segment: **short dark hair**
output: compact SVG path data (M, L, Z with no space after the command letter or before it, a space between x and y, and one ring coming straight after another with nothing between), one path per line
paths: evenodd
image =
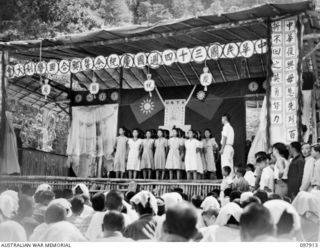
M118 231L122 232L123 231L125 226L125 222L124 217L122 213L117 211L110 211L106 213L103 220L103 228L108 231L114 231L112 232Z
M102 193L95 193L97 194L93 195L91 199L92 207L95 211L103 211L105 208L105 195Z
M226 113L222 115L222 117L226 117L229 122L231 119L231 117L229 113Z
M313 151L320 152L320 144L316 144L312 145L312 148L315 150Z
M41 192L40 196L39 197L39 203L43 204L45 202L49 202L53 200L55 196L55 194L51 191L47 191L49 190Z
M241 192L236 190L235 190L231 192L230 195L230 202L232 202L236 199L239 199L241 196Z
M266 161L270 158L266 152L262 151L259 151L261 152L257 152L255 155L256 161L258 163Z
M203 200L202 196L198 195L194 195L193 197L192 195L191 201L193 205L197 208L200 208Z
M123 198L122 193L116 190L110 190L106 196L105 203L105 207L109 210L121 210L123 205L122 200L123 202Z
M268 202L268 195L266 191L262 190L257 190L254 194L254 196L258 197L260 200L262 204L266 202L267 200Z
M269 200L282 200L281 196L278 194L273 193L273 195L272 193L269 197Z
M295 149L298 153L301 153L301 146L302 148L301 143L297 142L292 142L290 145L291 147Z
M85 202L83 197L81 196L77 196L75 197L70 201L71 205L71 209L73 213L81 213L84 209L84 204Z
M66 210L61 205L57 204L51 204L47 209L45 213L45 221L47 224L54 223L65 220L66 218Z
M240 233L242 241L250 241L261 235L273 235L274 231L274 227L272 218L269 210L262 205L256 203L252 203L245 208L240 218Z
M259 198L255 196L250 196L248 199L243 202L241 206L243 207L241 208L244 208L249 205L253 203L261 204L261 202Z
M256 170L255 169L254 165L250 163L246 165L246 168L248 168L252 171Z
M272 147L277 150L278 150L279 154L285 158L286 159L290 158L289 157L289 153L288 149L286 145L282 143L275 143Z
M237 173L240 173L243 177L245 175L246 171L244 168L237 168Z
M224 196L226 197L230 197L231 191L232 193L232 188L226 188L224 191Z
M231 167L229 166L225 166L224 165L223 170L228 173L228 176L231 172Z
M131 198L136 194L136 192L130 191L129 191L125 194L125 198L124 196L126 202L130 203Z
M293 215L285 210L282 214L280 218L278 223L277 224L277 236L290 233L292 231L294 223Z

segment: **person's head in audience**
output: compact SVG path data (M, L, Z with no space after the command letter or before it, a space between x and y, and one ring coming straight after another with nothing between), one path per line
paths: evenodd
M200 209L201 207L202 202L203 200L202 196L198 195L194 195L193 197L192 195L191 202L195 207L195 208Z
M66 220L67 214L66 209L62 206L58 204L51 204L47 209L45 213L45 223L49 224L54 223L61 221L62 221Z
M255 153L256 167L262 168L261 169L265 168L268 164L269 160L268 154L266 152L262 151Z
M106 213L103 219L102 230L105 238L113 235L116 232L120 232L122 233L125 227L125 220L123 214L117 211L110 211Z
M311 145L308 143L304 143L302 146L301 150L302 154L304 157L305 158L309 157L310 155L311 157Z
M230 195L230 202L232 202L237 199L240 199L241 195L241 192L236 190L235 190L231 192Z
M55 197L54 193L51 191L42 191L39 197L39 203L45 206L47 206Z
M96 193L96 194L92 196L91 202L92 204L92 208L95 210L93 211L97 211L101 212L104 211L105 207L105 195L102 193Z
M128 191L125 195L125 197L124 198L127 203L130 203L131 198L136 194L136 193L132 191Z
M287 160L289 159L289 151L286 145L282 143L275 143L272 147L272 151L273 157L274 155L276 159L277 157L277 159L281 157Z
M63 189L63 197L62 198L69 200L73 198L73 193L72 189Z
M73 215L78 216L80 216L84 209L85 202L83 197L81 196L76 196L70 201L71 205L71 208Z
M143 190L138 193L133 197L131 199L131 204L132 206L136 211L140 217L146 215L156 215L158 211L157 201L156 199L151 192Z
M40 195L41 195L43 191L39 191L35 193L33 197L35 202L35 203L40 204Z
M292 156L293 158L300 154L301 154L301 144L298 142L292 142L289 147L290 151L291 158Z
M211 208L207 210L202 212L202 217L204 222L207 227L214 225L217 217L218 217L219 211L218 209L211 209Z
M207 194L207 198L208 196L212 196L218 200L219 199L220 191L220 190L217 191L216 189L212 191Z
M272 193L274 194L269 195L269 200L281 200L282 199L280 195L278 194Z
M110 190L107 194L105 200L105 205L106 209L110 211L111 210L117 211L121 212L123 205L122 200L123 202L123 197L122 193L116 190Z
M268 202L268 195L266 191L262 190L257 190L254 194L254 196L258 197L260 200L262 204L266 202L267 200Z
M159 197L155 198L157 199L158 212L157 213L158 216L163 216L161 215L165 214L165 203L163 199L164 198Z
M23 184L21 188L21 193L28 196L32 196L34 195L34 191L35 191L30 184Z
M60 198L64 198L63 194L63 190L59 189L54 189L53 191L55 195L55 198L58 198L56 199Z
M242 208L244 208L249 205L253 203L260 204L261 204L261 202L259 198L255 196L250 196L250 197L241 203Z
M248 242L254 241L258 241L262 240L262 237L267 236L275 236L275 228L273 224L273 220L270 213L268 209L261 205L256 203L253 203L245 207L240 219L240 233L241 241Z
M232 192L232 188L226 188L224 191L224 196L226 197L230 197L230 196Z
M231 167L227 166L224 166L222 170L222 173L223 177L226 177L230 175L231 171Z
M236 173L237 178L243 178L246 172L247 171L243 168L239 168L241 167L237 168Z
M246 167L246 171L249 171L254 172L255 170L255 168L253 164L247 164Z
M180 202L170 207L166 212L166 218L163 225L163 231L168 234L184 238L186 240L191 240L197 233L197 227L196 229L197 221L197 214L194 207L190 204L186 202Z
M34 204L32 198L32 197L25 195L21 195L19 199L19 204L18 215L20 219L24 218L25 217L31 217L33 213L34 208Z
M311 154L314 159L318 160L320 157L320 144L317 144L312 146Z

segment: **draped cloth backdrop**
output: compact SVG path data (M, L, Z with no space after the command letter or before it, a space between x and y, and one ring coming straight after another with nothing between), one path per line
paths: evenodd
M69 157L73 170L78 177L93 177L100 176L98 170L99 162L101 164L103 157L107 161L112 153L117 131L118 105L116 104L107 104L109 105L81 107L73 107L72 112L73 118L68 139L67 154Z

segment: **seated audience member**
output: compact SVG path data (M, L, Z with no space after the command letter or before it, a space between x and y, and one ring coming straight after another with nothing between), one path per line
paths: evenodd
M263 190L269 193L273 192L274 190L274 160L272 160L270 155L267 156L267 161L268 165L262 170L262 172L259 185L260 190Z
M146 240L150 238L146 235L143 229L147 226L147 227L151 228L154 232L157 225L157 221L155 217L158 211L157 202L155 197L148 191L141 191L131 198L131 203L133 207L139 215L139 220L135 221L126 227L124 231L124 236L132 239L136 241L139 240Z
M112 190L107 193L107 194L105 198L105 210L102 212L97 212L93 215L89 225L86 233L86 237L90 240L95 240L98 238L102 236L102 229L101 225L103 221L103 219L105 215L108 211L116 211L121 212L123 208L123 196L120 191ZM130 225L131 221L128 215L124 214L123 213L125 220L125 226Z
M298 142L292 142L290 145L290 152L292 159L288 169L288 177L287 181L288 191L288 196L292 199L296 196L299 191L300 186L301 186L304 169L304 166L305 162L303 157L301 154L301 144Z
M285 241L304 241L301 231L301 225L300 218L294 207L290 204L282 200L270 200L263 204L269 211L273 219L274 224L276 227L276 235L278 240Z
M268 202L268 196L267 192L266 192L262 190L257 190L254 194L254 196L258 197L260 200L262 204L266 202L267 200Z
M241 206L242 206L244 202L248 200L249 198L253 196L253 193L248 191L246 192L242 192L240 198L240 202Z
M30 184L23 184L21 188L21 194L31 197L34 195L35 191Z
M198 219L197 228L199 228L204 227L204 226L201 215L202 213L201 205L203 200L202 196L198 195L194 195L193 197L192 195L191 202L196 209L196 211L198 215Z
M230 194L230 202L235 202L235 201L240 203L241 192L236 190L234 192L233 190Z
M36 193L40 193L38 197L36 198L37 200L37 202L34 209L33 216L39 223L42 223L44 220L44 215L48 205L54 198L55 197L53 192L51 191L41 191L41 190Z
M9 220L2 222L0 225L0 242L25 242L27 241L27 237L26 233L24 229L20 224L16 222L11 220Z
M312 150L311 152L312 156L315 160L314 169L313 174L311 180L311 186L313 189L320 190L320 144L315 144L317 145L312 146Z
M74 197L75 196L82 196L85 202L84 205L84 209L82 213L82 216L85 217L92 214L93 212L93 210L91 206L90 199L90 195L88 187L84 184L83 183L79 183L72 189Z
M231 242L240 241L239 234L239 222L242 211L242 208L236 203L231 202L222 207L218 215L214 225L212 225L206 230L205 235L202 241L221 242Z
M274 237L275 233L275 227L273 223L272 217L268 209L263 206L259 204L254 203L249 205L244 209L242 214L240 218L240 233L241 241L246 242L275 242L276 238Z
M301 226L302 232L304 237L307 242L315 242L320 241L318 237L320 232L319 228L320 226L320 209L319 211L320 203L320 197L312 193L303 191L298 193L298 194L292 203L292 205L300 216L301 222Z
M245 169L239 168L237 168L236 173L236 178L233 180L232 187L233 190L237 190L241 192L245 192L250 190L248 182L246 181L244 177L245 173Z
M80 231L83 235L86 232L87 226L88 225L84 224L84 221L86 217L82 215L82 214L84 210L85 202L82 196L80 196L82 195L74 197L71 201L71 206L72 214L67 220L71 223L75 225Z
M40 184L37 188L35 192L35 194L40 191L51 191L53 190L51 186L49 184L43 183L44 184Z
M128 203L130 203L131 198L136 194L136 192L130 191L128 191L125 195L124 200Z
M221 205L222 207L226 205L226 204L230 202L230 195L232 191L232 189L230 188L228 188L224 190L224 198L221 199L220 202L221 200Z
M103 237L99 239L95 240L98 242L132 242L133 240L129 238L125 238L122 234L122 230L123 232L125 227L124 225L125 221L124 222L124 217L122 213L115 211L110 211L105 214L103 221L102 227L103 233Z
M222 172L223 178L220 187L221 192L220 193L220 198L223 199L224 197L224 190L228 188L232 188L233 179L232 176L231 171L231 167L227 166L225 166L222 168Z
M268 166L268 156L266 152L262 151L255 153L256 166L255 164L255 171L254 173L256 181L255 180L255 185L254 190L259 189L260 185L260 181L263 169Z
M73 197L73 193L72 189L63 189L63 191L62 196L63 194L62 198L69 200L71 200Z
M0 222L3 221L11 219L17 214L19 208L19 204L18 197L16 196L6 194L7 191L6 191L0 194Z
M58 205L64 208L66 212L66 217L68 218L72 215L71 204L69 201L63 198L58 198L60 199L55 199L50 202L48 206L49 208L52 205Z
M300 187L300 191L307 191L311 190L311 181L313 174L315 164L315 160L311 155L311 145L307 143L306 143L302 145L302 154L305 160L305 164L303 174L302 182Z
M160 197L155 198L157 199L157 201L158 211L157 216L160 217L165 213L165 205L164 200Z
M197 228L199 229L207 227L213 225L218 214L220 209L220 205L218 201L215 197L211 196L209 196L205 198L201 205L201 210L202 208L201 215L198 219ZM201 226L198 225L201 224ZM203 232L203 231L204 230L200 231Z
M244 178L248 183L250 187L251 192L254 189L255 185L256 178L254 174L255 168L253 164L247 164L246 167L246 171L244 177Z
M197 215L194 207L186 202L181 202L169 207L166 212L166 218L163 225L162 235L161 235L159 240L165 242L185 242L192 241L198 235L198 231L196 227L197 221Z
M272 200L282 200L281 196L278 194L273 194L269 195L269 198L267 199Z
M249 205L253 203L260 204L261 204L261 202L259 198L255 196L250 196L247 200L243 201L243 204L242 202L241 206L243 209Z

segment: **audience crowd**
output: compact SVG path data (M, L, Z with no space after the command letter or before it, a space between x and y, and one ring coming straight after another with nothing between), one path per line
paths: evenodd
M319 241L320 209L320 145L300 144L294 141L288 149L284 144L278 143L273 145L271 155L264 152L259 152L255 154L256 165L248 164L246 168L236 167L233 172L229 166L223 167L223 178L220 188L208 193L201 195L188 196L179 188L173 190L160 196L148 191L131 192L123 193L113 190L90 193L86 185L78 184L72 189L55 189L47 184L42 184L35 189L30 185L26 184L18 188L1 189L0 198L0 241L79 242L85 241L108 242L158 241L163 242L237 242L244 241L269 242L273 241L280 242L305 241L310 242Z

